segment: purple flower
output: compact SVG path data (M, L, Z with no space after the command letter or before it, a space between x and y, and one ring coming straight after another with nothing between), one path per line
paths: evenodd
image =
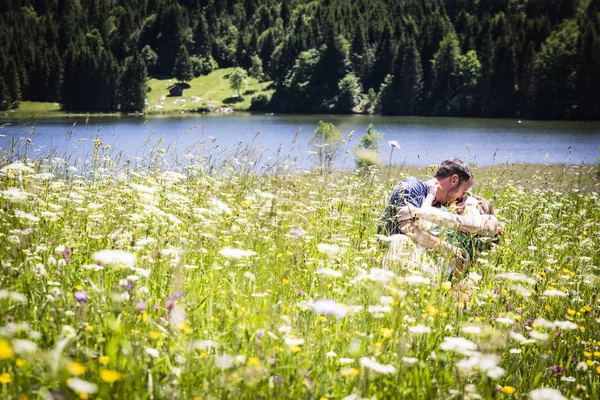
M260 329L258 329L255 334L256 334L257 339L259 340L263 338L265 333L264 330Z
M562 374L564 370L561 366L555 365L551 367L551 371L555 374L559 375L563 375Z
M69 253L70 255L70 250L67 248L66 248L62 250L61 254L64 256L68 255Z
M40 243L45 243L45 239L46 240L43 236L41 239L40 237Z
M301 290L298 290L297 293L297 295L302 296L300 295L304 295L305 292Z
M126 291L127 290L131 290L133 287L133 282L132 282L128 280L125 286Z
M302 230L298 229L294 229L290 230L290 232L291 235L300 237L304 234Z
M173 300L178 300L184 297L182 292L180 291L175 292L177 293L172 294L169 298L169 299L175 301Z
M165 307L167 310L171 310L174 307L175 303L175 301L170 299L165 303Z
M84 303L88 301L88 296L86 291L82 290L74 293L74 297L77 303L79 304Z
M144 301L140 301L136 303L137 308L140 310L145 310L147 307L148 306L146 302Z

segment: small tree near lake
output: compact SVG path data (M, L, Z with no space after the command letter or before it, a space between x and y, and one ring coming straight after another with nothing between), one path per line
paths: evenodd
M235 68L229 76L229 81L231 90L237 91L238 96L242 97L241 96L240 90L247 85L248 77L246 70L239 68Z
M332 123L320 121L313 135L309 140L309 144L315 148L316 157L318 163L324 171L330 169L332 162L341 149L342 137L339 131Z

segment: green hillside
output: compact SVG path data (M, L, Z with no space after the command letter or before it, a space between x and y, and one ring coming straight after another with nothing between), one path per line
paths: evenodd
M148 105L146 115L159 115L186 112L213 111L225 106L230 106L235 110L248 110L253 97L261 93L270 96L273 90L265 90L272 82L260 82L253 78L248 78L247 87L241 90L242 96L238 98L236 92L230 88L228 77L234 68L217 69L208 75L195 78L187 83L190 87L184 90L182 96L174 97L169 97L168 87L176 83L176 79L149 79L148 84L149 92L147 93ZM48 102L40 102L22 101L17 108L0 112L0 118L12 118L21 119L62 117L82 114L70 112L62 112L58 103ZM118 113L102 114L93 115L118 115ZM84 113L89 115L94 113Z
M252 97L260 93L271 93L264 90L269 86L270 82L259 83L256 79L248 78L248 86L242 90L242 96L238 98L236 92L230 88L228 77L234 68L217 69L208 75L198 77L186 83L191 87L184 90L182 97L168 97L169 93L168 88L175 83L176 79L150 79L148 83L150 90L148 94L148 114L171 113L181 111L189 111L215 109L228 105L237 110L246 110L250 107Z

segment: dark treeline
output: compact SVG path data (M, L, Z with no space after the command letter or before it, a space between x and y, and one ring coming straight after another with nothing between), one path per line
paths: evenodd
M60 102L65 110L100 111L124 111L143 110L147 77L175 77L183 82L219 67L238 66L251 71L263 71L263 79L274 81L272 98L260 93L252 101L256 109L286 112L349 112L353 110L398 115L430 115L537 118L542 119L600 119L600 80L595 76L600 70L600 0L280 0L4 0L0 15L0 108L6 109L19 100Z

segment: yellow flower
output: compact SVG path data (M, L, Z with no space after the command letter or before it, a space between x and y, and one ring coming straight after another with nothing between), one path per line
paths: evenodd
M282 283L285 285L289 284L289 279L288 279L284 277L283 279L282 277Z
M576 310L570 309L568 309L567 312L570 316L571 314L571 316L576 314Z
M254 357L249 357L248 361L248 365L249 364L253 366L259 366L260 364L260 360L258 358Z
M343 368L341 371L342 376L347 377L353 377L359 375L360 371L358 369L354 368Z
M387 338L391 338L393 333L393 329L385 328L380 328L380 332L383 337L387 339Z
M596 351L592 354L596 357L600 357L600 351Z
M12 348L10 344L4 340L0 340L0 360L1 360L7 359L13 357L13 352Z
M23 367L25 364L25 360L19 358L19 359L16 360L16 366L19 367Z
M447 282L443 282L441 286L442 288L443 289L447 291L451 289L452 285L451 282L445 281Z
M584 351L584 353L583 353L586 358L588 358L592 356L592 353L590 352Z
M292 353L296 353L300 351L302 349L299 346L295 345L291 345L290 344L289 349Z
M585 312L589 312L592 311L592 307L588 305L587 305L583 307L583 309Z
M596 367L597 374L598 372L600 375L600 366Z
M433 306L430 305L426 307L426 309L428 314L433 317L434 316L439 312L439 310Z
M521 321L522 319L522 315L520 314L515 314L513 317L513 319L517 321Z
M94 328L92 327L94 326L88 325L85 329L86 332L90 332L93 331Z
M504 386L500 391L503 393L510 395L514 394L516 390L514 387L508 386Z
M4 373L0 375L0 383L5 384L11 383L12 379L11 375L7 373Z
M68 364L68 369L71 374L75 376L79 376L85 373L86 368L81 364L77 362L72 362Z
M155 331L150 331L149 333L149 337L152 339L157 339L159 337L159 333Z
M587 366L591 366L593 365L593 361L589 359L587 360L586 361Z
M106 365L108 364L110 360L108 356L101 356L98 361L99 361L100 364Z
M545 310L549 312L551 309L550 305L547 304L545 307Z
M118 380L121 376L122 375L118 372L114 371L105 369L101 369L100 373L101 379L105 382L109 383L113 383Z

